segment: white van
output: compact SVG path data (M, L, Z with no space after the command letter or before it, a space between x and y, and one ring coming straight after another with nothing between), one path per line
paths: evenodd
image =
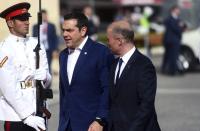
M179 64L180 68L184 71L186 71L190 69L194 69L199 63L200 65L199 61L200 49L200 27L198 28L197 28L193 30L185 31L183 34L182 39L182 43L180 51L179 60Z

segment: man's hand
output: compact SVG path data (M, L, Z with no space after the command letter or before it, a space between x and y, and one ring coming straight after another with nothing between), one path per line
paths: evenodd
M32 127L37 131L46 130L44 118L36 116L30 115L30 116L26 118L23 122L25 124L31 127Z
M103 126L101 126L98 122L94 121L89 127L88 131L103 131Z
M34 72L33 70L29 71L29 75L25 78L25 81L34 80L42 80L42 81L46 79L46 74L47 76L46 72L47 73L45 69L41 68L38 69L37 68Z

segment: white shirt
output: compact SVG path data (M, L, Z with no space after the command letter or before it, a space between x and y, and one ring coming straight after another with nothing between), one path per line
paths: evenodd
M22 88L21 81L25 81L27 77L32 75L35 70L35 52L33 52L33 50L37 44L37 39L30 37L23 38L10 34L5 40L0 43L1 44L0 49L0 90L2 94L0 98L0 120L7 121L20 121L30 115L36 112L36 92L34 84L28 88ZM50 81L51 80L50 75L48 69L48 65L46 56L46 52L43 46L41 46L41 49L39 53L40 57L40 68L44 69L47 77L46 79Z
M121 67L119 75L119 79L125 67L133 53L135 52L136 48L134 47L126 53L123 57L121 57L123 61ZM115 72L115 76L114 83L116 83L116 79L117 73L119 67L119 63L118 62Z
M88 38L88 36L86 36L86 37L79 46L80 47L75 48L74 52L73 52L68 55L67 68L67 72L68 76L69 84L71 84L71 82L73 75L74 69L77 62L77 61L82 49L84 46ZM70 48L69 51L70 53Z
M47 37L48 29L48 23L47 22L43 22L40 26L40 43L43 44L43 45L47 51L49 49L48 36Z

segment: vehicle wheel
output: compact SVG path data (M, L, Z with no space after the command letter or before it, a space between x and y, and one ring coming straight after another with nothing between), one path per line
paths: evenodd
M190 69L194 68L194 58L195 60L193 52L189 49L183 48L185 49L181 49L178 59L178 67L180 71L184 72L189 70Z

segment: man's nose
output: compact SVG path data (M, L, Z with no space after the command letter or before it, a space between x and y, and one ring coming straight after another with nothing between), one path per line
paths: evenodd
M68 36L69 34L67 31L63 31L63 36Z
M28 24L28 26L30 22L28 21L30 20L26 20L25 22L24 20L25 24Z

